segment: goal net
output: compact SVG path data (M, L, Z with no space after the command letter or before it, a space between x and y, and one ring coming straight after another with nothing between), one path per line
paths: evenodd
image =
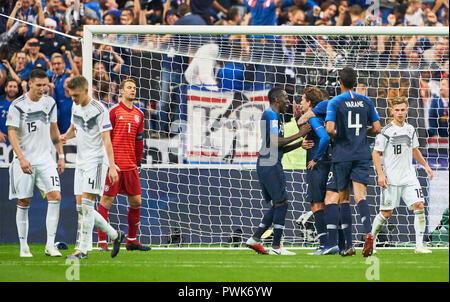
M120 99L118 88L121 79L130 78L136 80L138 91L136 103L146 116L144 163L140 172L143 191L139 239L142 243L163 246L240 246L254 232L269 205L263 200L256 172L256 161L261 143L259 125L262 112L269 107L267 93L273 86L281 86L287 91L291 102L300 100L303 88L316 85L332 98L339 94L338 71L345 66L351 66L358 71L357 92L367 95L375 104L383 126L390 121L388 105L393 96L407 97L409 107L408 122L417 129L421 150L434 172L434 179L430 181L419 164L416 170L426 200L427 228L428 235L438 226L443 212L448 206L448 127L448 79L446 99L443 91L448 74L448 56L449 46L448 27L368 27L214 26L85 26L83 42L83 74L89 79L92 95L106 104L113 104ZM284 156L283 161L289 195L289 206L284 233L284 246L314 246L317 241L309 204L305 200L306 191L305 174L306 151L299 149ZM415 242L413 213L402 204L385 225L379 236L380 246L404 246ZM110 213L109 220L127 232L127 202L125 196L118 196ZM375 172L372 166L368 197L372 220L379 210L380 193ZM363 242L362 225L352 197L354 241L361 246ZM292 135L297 129L290 106L284 117L284 136Z

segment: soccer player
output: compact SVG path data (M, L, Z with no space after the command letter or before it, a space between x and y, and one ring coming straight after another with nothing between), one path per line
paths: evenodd
M433 172L423 157L419 149L419 141L414 127L406 122L408 110L406 98L399 97L392 100L390 111L393 117L393 121L386 125L377 136L375 146L372 155L374 164L378 177L378 185L382 187L382 194L380 207L380 211L376 216L374 220L371 233L375 240L383 225L392 214L394 208L398 206L401 198L409 208L414 211L414 224L416 244L415 253L431 253L431 250L425 248L423 244L423 239L426 223L423 193L419 182L416 176L416 172L412 160L413 158L424 167L429 178L433 179ZM381 164L381 152L383 155L384 170Z
M268 95L270 106L262 115L261 120L261 128L262 146L259 152L257 163L257 173L263 196L267 202L272 202L271 208L265 213L259 226L255 233L247 240L246 245L250 248L261 254L268 254L261 243L261 237L268 228L273 224L273 241L269 254L280 255L294 255L296 254L285 249L280 244L285 222L288 206L288 200L286 188L286 181L281 161L283 154L298 148L302 145L302 142L291 144L290 143L304 136L310 129L309 125L300 127L299 132L286 138L283 137L283 123L280 114L284 113L289 104L288 96L285 90L276 86L270 90Z
M114 229L94 208L97 196L103 194L103 192L107 175L110 183L115 184L118 180L118 175L114 161L114 155L110 137L111 125L107 109L100 103L90 98L88 92L88 81L82 76L75 76L66 84L73 101L71 124L67 132L60 137L63 143L76 136L77 140L77 154L74 181L74 192L77 204L77 210L81 218L78 223L81 224L80 244L75 253L66 257L70 259L76 258L81 259L86 259L88 250L90 246L94 224L105 232L114 242L110 257L115 257L120 250L120 244L124 238L124 231Z
M311 125L312 131L307 134L306 138L314 142L314 147L307 150L307 169L306 174L307 190L306 201L311 203L311 207L315 220L315 224L321 248L325 246L327 235L324 217L324 202L326 190L326 185L331 164L330 160L330 156L327 151L330 143L330 138L325 130L324 121L318 117L313 117L307 122ZM322 99L322 94L319 88L315 87L306 87L302 93L302 99L300 103L302 112L307 112L316 106Z
M119 90L121 97L121 101L110 110L109 114L112 127L111 136L112 145L115 157L115 162L119 169L119 181L113 185L107 178L103 196L101 197L98 212L108 221L108 212L114 201L115 196L119 193L126 194L129 205L127 217L128 219L128 233L126 245L126 250L136 250L147 251L151 248L143 245L136 239L140 220L141 194L141 188L138 169L142 160L143 146L144 115L133 103L136 93L136 83L131 79L127 79L120 83ZM107 250L106 234L98 229L98 236L99 248L102 250Z
M370 99L353 91L357 81L356 71L350 67L345 67L339 73L339 79L341 94L330 100L327 106L326 131L334 141L332 156L340 202L341 224L351 225L351 214L349 202L350 198L349 184L352 183L354 196L366 235L363 256L367 257L372 254L373 240L371 233L371 223L369 207L366 200L371 154L366 134L380 134L381 128L378 114ZM339 210L337 205L331 204L326 207L327 217L328 240L332 250L337 250L335 235L339 220ZM343 229L346 242L351 242L352 232L351 227Z
M333 208L336 204L340 206L339 194L337 188L334 168L334 164L330 161L329 171L327 177L325 189L325 194L323 206L324 210L317 209L314 213L318 233L320 245L318 249L308 255L329 255L338 253L343 256L351 256L356 253L355 249L349 244L351 248L346 248L347 243L345 241L343 233L343 229L351 227L351 224L340 224L337 231L334 229L327 231L325 226L325 230L326 234L321 236L322 231L320 226L322 225L321 221L326 221L326 209L329 204ZM320 118L323 122L326 117L328 101L328 95L325 90L321 90L323 100L316 104L313 108L309 107L297 120L298 125L302 125L314 118ZM350 204L344 201L340 213L345 213L345 206ZM338 249L330 249L334 244L338 240ZM328 239L327 233L332 232L331 243ZM349 200L350 196L349 195L345 195L346 200ZM327 150L328 155L331 150ZM317 187L317 182L313 184ZM335 239L337 235L339 239ZM331 213L334 213L332 209Z
M64 154L59 138L59 133L57 122L56 104L54 98L43 95L48 82L46 72L40 69L35 69L30 73L29 84L29 91L12 102L9 109L6 124L8 128L8 136L15 155L9 170L10 182L9 199L17 198L16 222L20 244L20 257L32 257L27 241L28 233L28 213L35 184L41 190L48 202L48 206L46 220L47 240L45 248L45 254L54 257L62 256L54 244L59 218L61 197L59 175L63 173L65 167ZM54 144L58 154L57 164L52 155L52 143Z

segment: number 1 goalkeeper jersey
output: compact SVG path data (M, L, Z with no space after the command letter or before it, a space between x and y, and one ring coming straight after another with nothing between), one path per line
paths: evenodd
M143 139L144 117L144 113L133 105L131 109L121 102L110 109L110 118L113 129L111 132L111 138L114 154L115 163L121 171L129 171L137 168L137 162L142 161L143 147Z

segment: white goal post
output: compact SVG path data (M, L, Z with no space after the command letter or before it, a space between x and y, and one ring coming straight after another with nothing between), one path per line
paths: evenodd
M267 92L274 85L285 86L291 100L296 100L305 86L318 86L332 97L340 93L336 78L338 69L349 65L357 69L360 86L373 101L382 120L383 127L390 118L387 107L392 96L405 96L409 100L410 114L408 120L418 131L422 151L435 173L435 179L430 182L421 168L417 165L417 174L425 191L428 235L437 228L443 211L448 207L448 138L432 136L429 112L432 99L439 96L442 74L448 74L448 63L442 54L448 53L449 27L333 26L124 26L85 25L82 42L83 74L88 80L90 95L98 93L100 89L94 77L96 62L110 67L113 63L98 55L99 44L111 46L111 51L126 59L118 73L110 71L109 81L116 81L114 89L106 91L117 100L119 80L130 77L136 80L139 100L145 104L148 132L145 145L145 157L141 172L141 183L143 188L140 233L141 242L158 246L181 244L185 246L239 246L251 235L258 224L267 205L263 202L255 170L255 165L260 136L257 124L264 109L268 107ZM305 167L293 155L284 162L290 200L284 236L284 244L296 246L314 246L317 242L314 228L306 218L311 206L305 200ZM406 246L414 241L413 214L402 204L382 231L384 246ZM168 89L169 101L175 103L179 111L166 112L169 117L168 130L155 129L155 118L164 89ZM164 84L164 60L179 56L190 58L182 72L170 71L181 80ZM111 222L118 225L126 232L126 199L120 195L110 213ZM368 194L372 220L379 209L380 190L372 170ZM225 87L225 80L236 84L235 79L218 78L222 67L239 65L242 87ZM352 200L354 242L360 243L362 227ZM202 54L200 48L206 44L218 46L209 48ZM167 133L149 136L158 131ZM197 64L198 70L188 69ZM229 36L237 38L230 42Z

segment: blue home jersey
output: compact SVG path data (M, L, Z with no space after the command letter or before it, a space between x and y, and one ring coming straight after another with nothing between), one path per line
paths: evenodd
M314 142L314 146L307 150L307 162L314 160L315 162L322 161L330 161L331 159L329 152L329 148L330 138L326 132L324 125L324 123L322 119L318 117L314 117L309 120L309 124L311 125L312 129L307 135L305 139L311 140Z
M277 134L279 138L284 136L283 122L278 114L269 107L268 109L263 112L261 119L260 126L262 143L261 148L259 152L259 158L270 158L270 143L271 145L270 136L272 134ZM280 162L283 155L283 149L278 147L278 161Z
M365 96L356 93L352 91L348 91L335 97L328 102L326 121L335 121L336 134L334 141L332 159L333 162L340 162L360 160L371 160L371 154L366 135L367 129L374 122L380 119L374 105L370 99Z
M316 117L318 117L324 120L326 119L327 109L328 104L328 100L324 100L320 102L312 109L312 110Z
M252 15L251 25L275 25L277 24L275 0L244 0L244 4L250 11Z

